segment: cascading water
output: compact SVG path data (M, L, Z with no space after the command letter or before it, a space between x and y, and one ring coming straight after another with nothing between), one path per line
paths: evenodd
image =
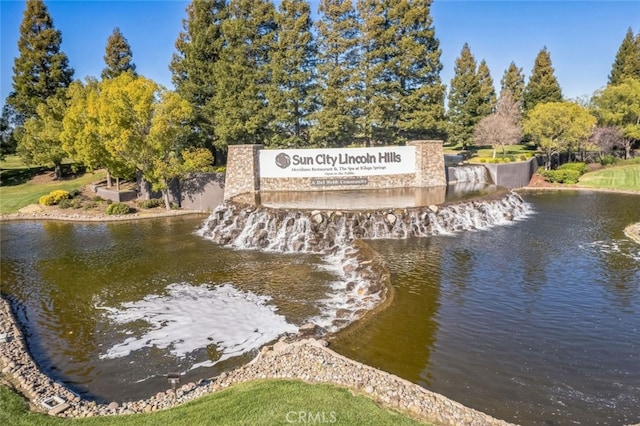
M240 249L253 249L291 253L323 253L329 267L340 277L333 287L335 293L326 299L323 314L311 321L331 331L336 331L360 317L384 298L387 287L380 277L387 274L383 262L375 262L367 258L368 247L356 240L377 239L401 239L481 229L523 218L529 211L528 205L514 191L501 198L477 200L452 205L368 211L288 211L228 203L216 209L207 220L199 232L202 236L220 244Z
M447 168L448 182L449 184L458 183L486 184L492 182L491 178L486 168L482 165L465 165L463 166L451 166Z

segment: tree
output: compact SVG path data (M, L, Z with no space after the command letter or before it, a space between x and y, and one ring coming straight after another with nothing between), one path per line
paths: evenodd
M477 70L477 79L479 88L477 105L476 109L476 113L479 119L481 119L491 114L496 106L496 94L493 80L490 74L490 71L484 59L480 63Z
M522 68L517 67L514 62L511 62L509 66L505 71L501 81L501 91L500 95L502 96L505 91L509 92L514 101L519 103L522 108L523 94L525 86L525 79Z
M119 190L119 178L131 178L135 173L135 168L124 160L113 155L106 149L106 141L101 135L101 124L99 116L99 111L101 91L101 84L95 78L87 78L85 85L80 81L73 82L67 90L68 105L62 121L62 130L60 137L63 149L75 160L81 163L90 170L94 170L105 167L107 171L107 186L112 187L112 177L116 177L117 190Z
M160 86L148 79L141 77L135 77L129 73L124 73L117 77L102 81L97 106L98 136L103 142L107 153L116 161L124 163L137 170L144 171L147 166L144 161L144 155L146 148L146 140L151 128L151 122L153 115L154 103L160 94Z
M531 75L523 93L523 97L524 109L527 113L535 108L539 104L549 102L561 102L563 98L560 86L554 74L554 70L552 66L550 54L545 47L540 51L535 60Z
M360 74L362 82L360 117L360 128L367 142L396 143L412 138L440 137L444 132L444 97L445 89L441 82L439 74L441 70L439 42L436 38L430 11L431 1L413 1L399 0L384 2L373 0L359 0L357 5L361 20L361 40L363 55Z
M321 16L317 24L318 63L317 67L318 81L318 98L320 107L311 117L313 125L311 136L313 144L320 146L339 146L352 143L357 131L356 119L359 106L358 95L361 88L359 85L358 68L360 62L359 39L359 23L351 0L320 0L319 11Z
M273 111L267 99L271 83L270 55L276 39L275 8L269 0L231 0L227 8L228 14L221 27L224 42L219 58L214 65L215 92L212 98L212 104L216 113L215 133L217 138L214 142L217 148L225 150L228 145L261 143L271 138L269 125L273 117Z
M545 155L545 168L550 169L554 155L567 151L587 140L592 133L597 119L591 115L586 109L572 102L549 102L538 104L534 109L530 111L524 123L524 131L531 135Z
M358 114L358 130L363 135L366 145L370 146L373 142L381 144L388 144L398 137L399 101L401 96L400 82L397 77L400 47L397 43L397 35L400 31L400 17L398 11L399 1L382 2L374 0L358 0L357 5L357 11L359 15L361 24L361 31L360 43L362 47L362 56L359 66L360 90Z
M475 125L479 120L477 112L480 88L477 74L476 73L476 61L467 43L465 43L462 49L459 57L455 60L454 76L450 83L448 120L450 128L449 133L449 141L455 144L461 144L465 148L471 146L472 140L473 129Z
M599 148L599 154L601 158L603 155L611 152L616 148L621 147L625 148L625 138L621 131L616 127L609 126L605 127L596 127L590 141Z
M620 129L624 137L625 158L630 158L633 142L640 140L640 79L628 78L621 83L616 85L609 85L601 91L595 94L592 100L593 110L601 126L614 126Z
M68 65L68 59L65 53L60 50L60 45L62 41L61 33L54 28L53 21L42 0L27 0L26 7L20 27L20 36L18 42L19 56L15 58L13 69L13 88L14 94L7 100L21 117L20 122L37 116L37 105L46 102L48 98L56 94L59 90L68 87L72 79L73 71Z
M631 28L629 28L616 55L608 81L609 85L616 85L622 83L625 79L630 78L640 79L640 32L635 38Z
M136 66L132 60L133 56L130 45L118 27L117 26L109 37L106 44L104 59L106 66L103 70L101 75L103 79L116 77L124 72L130 72L136 75Z
M268 97L273 113L273 119L270 125L272 137L269 146L296 147L306 146L310 144L309 125L309 116L316 108L314 97L316 48L312 33L312 24L309 4L303 0L283 0L280 4L279 12L274 16L277 27L277 40L272 50L271 67L271 90Z
M4 160L7 155L16 153L17 142L14 131L15 117L15 111L9 103L5 103L2 109L2 113L0 117L0 160Z
M440 60L441 52L439 41L435 36L435 30L430 12L431 0L409 1L404 0L399 10L402 24L400 29L399 46L401 46L400 63L398 76L402 90L402 95L400 99L400 110L399 125L401 137L405 140L419 138L443 138L446 133L446 127L444 103L446 89L440 78L442 64Z
M190 103L193 109L193 117L190 125L192 132L189 137L193 145L202 146L214 149L216 138L215 126L218 113L213 102L214 95L220 90L217 86L215 72L215 65L219 59L224 42L222 35L222 23L227 17L227 2L223 0L193 0L187 8L187 18L183 20L183 30L179 35L175 45L177 51L173 56L170 66L172 74L172 81L178 94ZM219 164L224 156L221 150L216 150L216 160Z
M521 122L521 111L519 103L515 101L509 91L504 91L497 103L496 111L480 120L474 129L473 137L476 144L480 146L490 144L493 149L493 158L497 157L496 156L497 147L501 147L503 156L505 155L505 146L517 144L521 139L522 135Z
M150 129L144 145L144 150L140 153L138 161L142 166L143 178L150 183L153 190L162 192L167 210L171 209L168 190L170 182L190 172L202 170L213 163L213 157L210 151L204 148L194 148L184 147L183 142L189 130L186 124L190 121L192 112L190 104L174 92L162 91L159 102L154 106Z
M102 81L98 105L98 135L104 142L108 155L140 172L143 178L152 185L152 189L162 191L165 199L165 204L169 209L168 188L171 180L191 171L198 170L210 165L213 159L210 151L205 148L195 148L185 145L185 139L190 130L186 124L191 121L193 112L190 103L174 92L168 92L151 80L141 77L135 77L130 73L123 73L119 77Z
M60 95L47 98L46 102L38 105L36 109L36 115L28 119L24 124L23 133L18 143L17 152L26 164L36 164L54 168L56 180L62 177L62 162L67 156L60 141L60 134L62 130L62 121L66 107L64 98Z

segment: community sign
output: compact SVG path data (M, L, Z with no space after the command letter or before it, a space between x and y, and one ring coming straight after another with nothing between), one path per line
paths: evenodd
M340 178L385 175L412 174L416 171L415 156L415 147L411 146L395 147L367 148L302 149L282 150L259 150L260 177L265 178Z

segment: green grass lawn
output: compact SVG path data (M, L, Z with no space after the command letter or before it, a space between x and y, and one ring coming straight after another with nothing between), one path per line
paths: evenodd
M53 190L60 189L69 191L82 188L86 185L95 181L103 179L106 175L104 171L99 171L95 173L86 173L74 178L64 178L58 181L37 184L29 181L35 176L45 172L43 168L37 167L27 166L21 163L17 156L8 156L4 161L0 162L0 214L14 213L26 205L37 203L40 196L47 194Z
M514 156L516 161L520 161L520 156L524 155L529 158L535 154L536 149L535 145L529 144L516 144L516 145L505 146L505 156ZM473 154L469 161L472 162L478 162L481 158L488 159L493 157L493 148L489 145L487 146L483 146L475 147L472 152ZM459 144L454 146L444 146L444 154L458 154L463 153L462 146ZM502 149L499 147L496 152L496 158L502 158Z
M582 187L586 187L623 190L640 191L640 158L620 162L618 165L601 169L593 172L587 173L580 177L578 185Z
M368 425L416 425L423 424L395 412L381 408L370 399L364 396L354 396L349 390L326 384L308 384L298 381L270 380L261 380L237 385L223 391L208 395L173 409L146 414L100 417L80 419L62 419L28 411L27 403L23 398L5 386L0 386L0 425L25 426L32 425L43 426L67 424L82 425L107 425L111 426L130 425L182 425L186 426L215 425L278 425L301 424Z

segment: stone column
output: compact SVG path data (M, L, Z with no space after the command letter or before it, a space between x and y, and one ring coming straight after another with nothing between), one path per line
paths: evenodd
M443 142L438 140L421 140L417 141L411 141L406 144L410 146L415 146L416 150L416 170L414 187L423 187L446 186L446 179L443 149Z
M228 148L227 165L225 183L224 200L230 199L237 195L248 193L254 193L260 189L259 178L259 152L263 147L263 145L230 145Z

